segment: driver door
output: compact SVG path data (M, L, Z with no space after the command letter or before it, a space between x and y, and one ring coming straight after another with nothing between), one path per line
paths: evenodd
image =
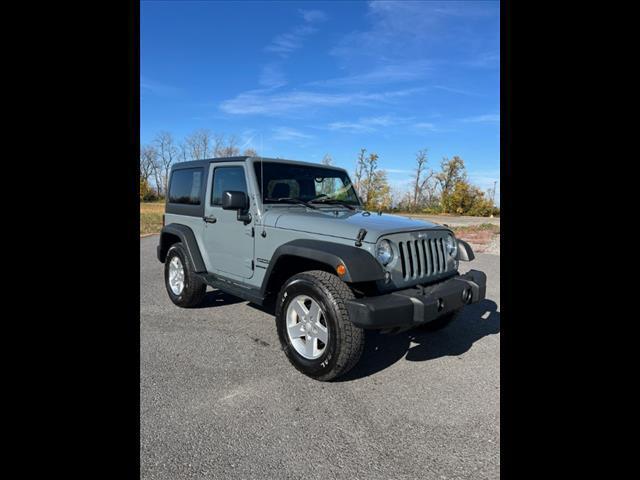
M253 264L254 248L253 228L252 221L246 225L237 219L237 211L231 210L223 210L221 198L224 191L243 191L249 196L246 177L245 162L210 163L209 182L205 207L205 213L203 238L211 272L230 278L241 279L247 279L253 276Z

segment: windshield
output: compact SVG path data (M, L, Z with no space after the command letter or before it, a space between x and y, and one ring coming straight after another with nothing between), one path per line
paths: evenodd
M255 171L264 204L277 203L277 199L293 198L307 202L312 200L329 201L333 200L354 206L359 206L360 204L355 191L346 172L329 168L266 161L264 162L254 162ZM261 179L262 170L264 170L264 183ZM266 192L262 193L263 184Z

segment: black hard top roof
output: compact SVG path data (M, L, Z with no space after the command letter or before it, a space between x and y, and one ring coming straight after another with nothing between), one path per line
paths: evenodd
M330 165L324 165L317 163L305 162L301 161L276 158L241 156L236 156L234 157L219 157L192 161L188 161L176 163L172 166L172 170L198 167L202 167L211 163L234 162L242 162L252 158L257 161L289 163L295 164L315 166L319 166L333 169L347 171L341 167Z
M208 165L209 163L226 162L234 162L243 161L251 157L245 156L237 156L235 157L221 157L206 159L192 161L178 162L172 166L173 169L177 169L190 168L204 166Z

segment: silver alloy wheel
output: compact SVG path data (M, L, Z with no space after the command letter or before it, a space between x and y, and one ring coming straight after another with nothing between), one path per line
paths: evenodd
M176 295L180 295L184 288L184 268L182 263L179 257L175 255L170 262L169 267L169 285L172 292Z
M286 316L286 325L288 337L296 352L305 358L313 360L319 358L325 351L327 346L329 334L328 327L324 314L318 303L310 297L305 295L299 295L292 299L287 309Z

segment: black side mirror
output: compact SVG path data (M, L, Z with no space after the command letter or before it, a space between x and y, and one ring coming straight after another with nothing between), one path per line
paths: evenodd
M248 209L248 200L247 196L244 192L238 191L224 191L222 197L222 208L225 210L234 210L243 211Z
M237 220L243 222L246 226L251 220L251 215L248 211L249 207L249 201L246 193L239 191L224 191L222 197L222 208L225 210L237 210Z

